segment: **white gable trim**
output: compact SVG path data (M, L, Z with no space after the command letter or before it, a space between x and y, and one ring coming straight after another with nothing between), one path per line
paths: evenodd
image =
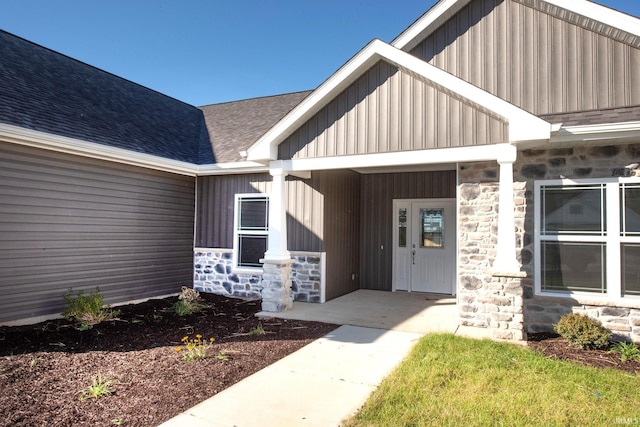
M258 140L247 152L247 160L264 162L277 159L277 147L294 131L358 78L379 60L384 60L423 78L447 93L487 111L491 111L509 123L509 143L549 139L551 128L549 123L491 94L380 40L373 40L317 89Z
M470 2L470 0L441 0L413 24L392 41L393 46L406 51L410 50L424 39ZM547 3L596 21L608 26L619 29L633 35L640 37L640 19L593 2L584 0L542 0Z
M404 31L390 43L395 47L407 51L414 47L428 35L434 31L461 9L468 4L472 0L442 0L436 4Z
M584 0L543 0L547 3L575 13L604 24L621 30L633 35L640 37L640 19L596 3Z

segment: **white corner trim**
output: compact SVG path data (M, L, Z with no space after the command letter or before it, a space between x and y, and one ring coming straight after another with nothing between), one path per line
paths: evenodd
M619 29L633 35L640 37L640 19L633 16L607 7L590 1L580 0L544 0L545 2L602 23L609 26Z
M248 149L247 160L264 162L277 159L277 146L298 127L311 117L379 60L384 60L418 75L452 96L460 98L471 104L495 113L509 123L509 143L540 140L548 140L551 132L551 124L485 91L380 40L373 40L266 133Z
M193 176L197 175L197 166L191 163L173 160L120 148L112 147L105 145L28 129L8 124L0 124L0 140L21 145L70 154L136 166L184 175Z
M562 127L552 134L549 143L585 141L592 141L613 139L626 138L636 138L640 137L640 121L635 121L631 122L611 123L588 125Z

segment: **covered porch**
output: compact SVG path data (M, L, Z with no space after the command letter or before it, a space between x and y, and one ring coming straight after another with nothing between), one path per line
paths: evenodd
M455 297L421 293L393 292L360 289L321 304L294 302L292 308L288 311L276 313L263 311L258 313L258 317L304 320L381 329L424 334L434 332L443 332L456 333L460 327Z

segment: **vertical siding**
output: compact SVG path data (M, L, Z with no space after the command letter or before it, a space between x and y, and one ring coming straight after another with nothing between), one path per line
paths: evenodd
M234 208L235 194L242 193L269 193L271 186L271 175L266 174L259 174L213 176L197 177L196 237L195 242L196 247L215 248L233 248L233 229L235 206Z
M505 142L508 138L508 125L502 121L441 91L427 82L419 79L385 62L379 62L302 126L279 146L279 158L286 159L321 157L453 147Z
M326 299L331 299L359 289L359 223L361 218L360 213L360 175L352 171L318 172L317 181L324 196L324 211L317 211L313 214L320 216L320 212L323 212L324 220L324 250L327 254L326 259L327 276L326 281Z
M536 0L527 0L525 5L513 0L474 0L413 50L413 54L459 77L536 115L631 106L640 104L640 81L635 75L640 65L640 43L637 37L626 37L622 34L612 33L603 34L604 28L594 27L593 22L576 15L563 15L564 20L553 15L559 10Z
M65 306L63 295L69 288L92 290L98 285L107 302L119 302L177 292L181 286L190 284L192 280L192 262L194 183L193 178L57 153L0 142L0 322L62 312Z
M417 172L385 174L371 174L361 175L360 242L360 287L368 289L391 291L392 287L392 244L393 218L392 205L393 199L428 198L455 198L456 192L456 171L434 171L432 172Z

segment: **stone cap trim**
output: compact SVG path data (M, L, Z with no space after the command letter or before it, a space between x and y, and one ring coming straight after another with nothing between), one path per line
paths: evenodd
M521 271L505 271L495 270L491 270L488 272L490 276L497 277L505 277L520 278L524 278L528 277L528 276L527 272Z
M600 306L626 308L640 309L640 299L632 299L628 298L624 299L615 299L599 297L593 296L595 297L581 295L553 296L537 294L533 296L533 298L527 301L542 302L546 302L562 304L572 303L576 305L593 306Z

